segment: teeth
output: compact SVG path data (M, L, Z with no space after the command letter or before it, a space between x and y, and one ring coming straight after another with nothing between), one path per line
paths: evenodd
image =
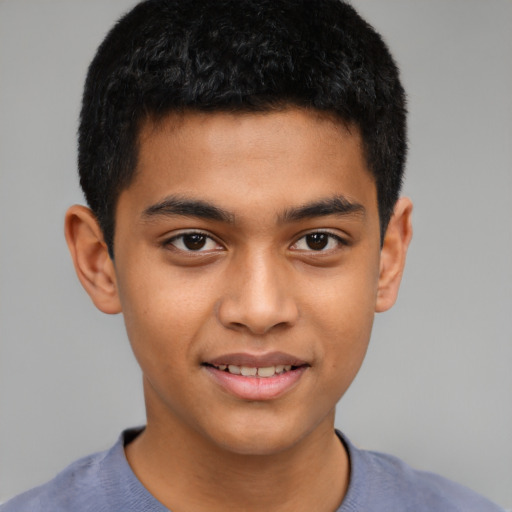
M270 377L276 374L276 367L272 366L270 367L261 367L257 369L257 373L259 377Z
M231 365L229 365L228 368L229 373L235 374L237 375L241 374L241 370L239 366Z
M246 376L256 376L266 378L274 376L276 374L281 374L288 371L292 370L292 365L280 365L264 367L252 367L232 365L218 365L217 368L222 371L227 371L232 374Z
M241 368L240 367L241 375L246 376L253 376L257 375L258 369L253 367L247 367L243 366Z

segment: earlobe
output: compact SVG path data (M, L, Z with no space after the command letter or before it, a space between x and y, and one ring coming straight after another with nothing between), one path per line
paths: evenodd
M378 286L375 312L382 312L391 308L396 301L405 263L408 247L412 237L412 202L407 198L400 198L397 202L395 206L393 215L388 225L381 250L379 279Z
M65 235L77 275L82 285L98 309L105 313L114 314L121 312L121 307L118 295L114 265L108 253L107 247L104 241L102 232L94 215L90 209L79 205L74 205L68 209L65 219Z

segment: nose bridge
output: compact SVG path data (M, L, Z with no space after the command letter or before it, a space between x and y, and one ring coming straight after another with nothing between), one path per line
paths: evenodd
M264 334L276 326L291 325L297 320L298 311L286 266L281 256L270 250L247 250L235 257L227 277L229 284L219 308L220 321L229 328L244 328L256 334Z

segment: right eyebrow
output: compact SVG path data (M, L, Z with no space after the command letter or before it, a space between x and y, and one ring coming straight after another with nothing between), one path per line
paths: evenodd
M176 196L169 196L164 199L146 208L142 214L142 218L145 220L161 216L180 216L191 217L224 222L234 224L234 214L218 207L206 201L187 198Z

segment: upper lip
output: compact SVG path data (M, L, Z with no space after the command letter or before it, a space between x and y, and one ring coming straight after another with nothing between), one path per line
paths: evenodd
M267 367L281 365L301 366L309 364L307 362L295 356L281 352L270 352L263 354L237 353L232 353L226 354L204 361L204 363L215 366L226 365L231 365L251 367Z

